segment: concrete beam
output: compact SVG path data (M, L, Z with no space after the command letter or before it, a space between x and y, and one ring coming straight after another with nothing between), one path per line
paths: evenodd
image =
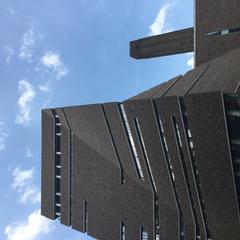
M133 41L130 42L130 55L132 58L139 59L150 58L170 55L190 52L194 51L194 28L192 27L190 28L184 29L176 31L155 36L145 38Z

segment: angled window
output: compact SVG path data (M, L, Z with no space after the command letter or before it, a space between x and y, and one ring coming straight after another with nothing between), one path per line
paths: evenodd
M140 162L135 145L132 134L127 117L124 106L123 104L120 104L120 109L121 113L124 123L125 128L127 133L128 138L132 152L134 160L134 164L137 171L138 176L140 179L144 179L144 177L142 169Z

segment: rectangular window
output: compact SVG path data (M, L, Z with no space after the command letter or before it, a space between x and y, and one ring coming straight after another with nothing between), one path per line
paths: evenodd
M84 232L87 232L88 222L88 210L87 201L84 201L83 204L84 220L83 218L84 226Z
M141 227L141 240L148 240L148 234L144 227Z
M125 226L123 222L121 222L120 229L120 239L122 240L126 240L126 235L125 237L126 233L125 230Z
M218 36L222 36L235 33L240 32L240 27L231 27L233 28L224 29L216 31L211 32L207 32L206 35L207 37Z
M142 168L140 162L135 145L132 134L127 117L124 106L123 104L120 104L120 108L121 114L124 122L125 130L126 128L128 138L132 152L134 161L134 164L137 171L138 176L140 179L144 179Z

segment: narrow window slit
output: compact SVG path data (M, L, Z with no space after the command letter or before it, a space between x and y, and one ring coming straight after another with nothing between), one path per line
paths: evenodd
M240 27L231 27L233 28L228 28L216 31L211 32L207 32L206 35L207 37L218 36L222 36L226 35L240 32Z
M125 182L125 179L124 172L121 162L118 151L115 141L113 137L111 129L107 118L105 110L103 105L101 105L102 112L104 117L107 128L111 141L113 147L115 152L118 163L120 170L120 180L122 186Z
M59 117L55 110L52 110L53 114L55 118L55 207L56 217L61 217L61 193L60 195L61 189L61 169L57 166L61 166L61 137L60 139L61 133L61 125Z
M127 135L128 141L130 146L134 161L134 165L137 172L137 174L140 179L144 179L144 177L142 169L137 152L133 138L129 124L125 110L124 105L122 104L120 104L120 108L119 106L120 111L123 121L125 129L127 133Z
M84 232L87 232L88 224L88 210L87 201L84 201L83 203L84 217L83 221L84 225Z
M156 107L155 105L155 110L157 114L157 122L159 127L160 135L163 144L163 148L166 159L171 180L175 197L177 205L179 212L180 217L179 221L180 233L180 240L184 240L185 238L184 234L185 230L185 224L181 206L178 193L177 190L175 181L175 177L174 170L171 159L169 155L168 149L168 145L166 140L165 133L163 125L160 114L158 112Z
M196 223L196 233L197 237L199 235L200 237L200 229L199 224L197 220L197 215L194 202L193 196L190 185L190 181L188 176L187 169L185 162L184 156L182 143L180 131L179 126L177 122L176 117L173 116L172 119L173 127L175 134L176 139L179 152L180 160L182 164L183 168L183 172L185 177L186 182L189 196L191 205L192 206L194 219ZM188 133L190 137L191 135L191 133L189 129Z
M180 99L180 102L181 110L183 114L183 121L185 130L187 137L188 145L190 152L191 162L194 174L194 176L196 183L197 191L200 201L201 210L203 217L205 228L206 228L207 236L208 239L211 239L210 229L209 229L207 212L206 209L204 198L203 199L202 186L200 180L199 172L197 163L195 157L194 144L192 140L192 134L190 128L189 129L188 117L184 102L183 103L183 99Z
M126 235L125 237L126 233L125 226L123 222L121 222L120 229L120 240L126 240Z
M141 128L139 123L138 118L134 118L134 122L137 133L138 139L140 143L140 146L142 150L144 158L147 168L148 173L150 177L150 182L153 190L154 196L154 213L155 231L155 236L156 240L158 235L159 237L159 228L160 230L159 223L159 218L158 209L159 211L158 202L158 198L156 184L153 175L151 166L149 160L145 145L144 140L142 134Z

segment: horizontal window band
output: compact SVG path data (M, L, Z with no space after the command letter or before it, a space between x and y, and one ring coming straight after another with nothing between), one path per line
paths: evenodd
M227 115L229 116L240 117L240 111L229 110L228 112L227 110Z
M206 35L207 37L218 36L222 36L234 33L240 32L240 27L231 27L233 28L224 29L216 31L211 32L207 32Z

